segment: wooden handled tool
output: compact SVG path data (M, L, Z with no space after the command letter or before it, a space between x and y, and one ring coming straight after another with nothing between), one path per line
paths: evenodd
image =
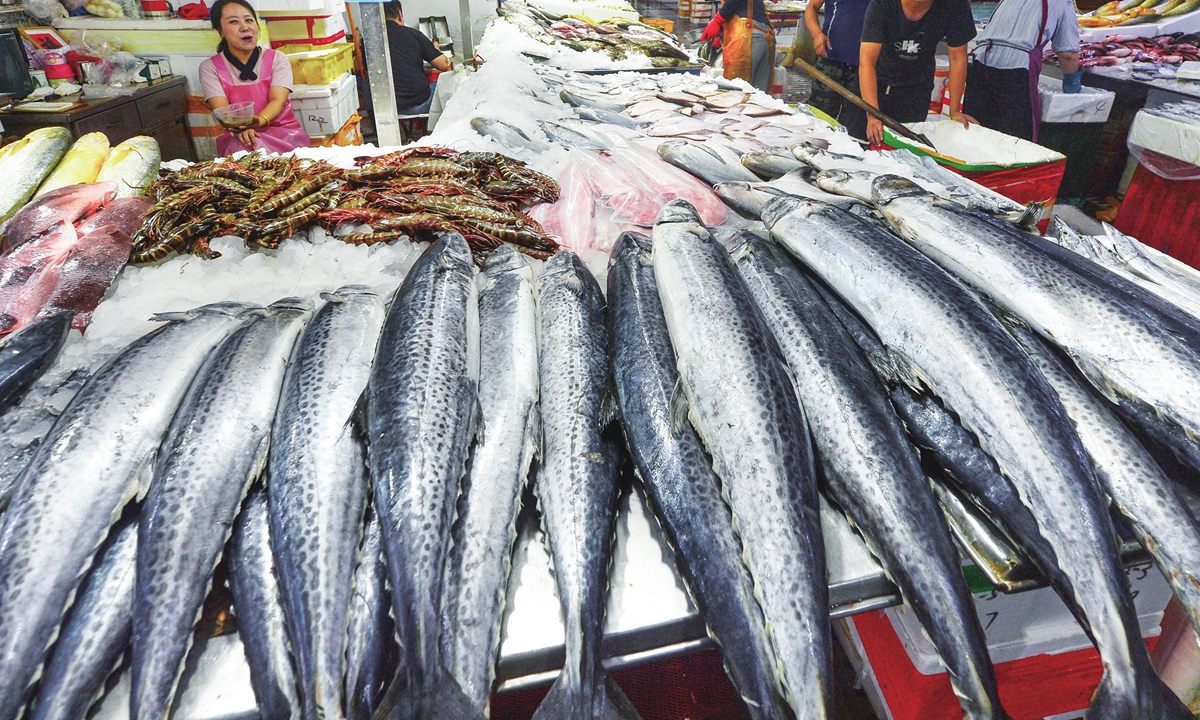
M815 79L827 86L871 116L879 120L887 127L902 136L920 143L936 150L932 142L922 134L914 132L902 124L894 120L866 102L856 95L801 58L795 57L794 64Z

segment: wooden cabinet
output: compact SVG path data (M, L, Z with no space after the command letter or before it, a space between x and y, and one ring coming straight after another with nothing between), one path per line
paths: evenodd
M111 98L82 100L71 109L58 113L22 112L18 110L0 113L0 119L6 135L22 136L39 127L60 126L70 129L74 138L93 132L103 132L113 145L136 135L148 135L158 141L163 161L175 159L196 160L185 120L186 110L185 93L186 79L181 76L159 81L139 88L132 93Z

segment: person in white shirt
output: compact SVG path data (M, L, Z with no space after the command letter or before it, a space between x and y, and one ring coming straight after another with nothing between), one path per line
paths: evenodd
M979 34L968 74L963 109L985 126L1016 137L1036 141L1041 112L1038 79L1041 73L1044 46L1050 42L1064 75L1063 86L1066 93L1078 93L1081 87L1082 71L1079 66L1080 37L1074 0L1003 0L997 7L984 30Z

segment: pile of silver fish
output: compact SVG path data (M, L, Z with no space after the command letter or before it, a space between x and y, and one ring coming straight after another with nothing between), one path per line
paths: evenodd
M565 631L565 664L534 718L635 719L639 712L600 664L621 466L627 456L752 719L828 718L834 701L821 497L846 514L937 648L966 718L1008 718L956 546L973 518L992 524L1063 600L1095 644L1105 668L1088 716L1143 719L1192 717L1151 668L1121 563L1118 522L1148 550L1200 630L1200 529L1174 468L1200 469L1200 275L1111 230L1096 238L1057 225L1051 241L1020 229L1026 214L916 164L912 170L951 198L904 177L836 167L859 162L811 145L732 159L669 145L681 166L711 182L737 212L761 220L719 242L691 202L674 198L658 209L649 235L621 232L611 252L605 288L572 250L560 250L538 272L513 245L502 245L477 269L463 236L445 233L428 246L390 300L362 286L345 286L311 301L288 297L265 307L226 302L156 317L162 324L115 355L86 381L38 445L0 507L0 720L81 718L111 685L113 669L128 664L131 718L168 719L207 606L226 585L263 718L481 719L489 713L523 493L531 482L554 571ZM16 402L60 351L72 317L62 312L33 322L0 343L0 411ZM974 556L998 587L1016 587L1003 562ZM716 178L734 166L760 180Z

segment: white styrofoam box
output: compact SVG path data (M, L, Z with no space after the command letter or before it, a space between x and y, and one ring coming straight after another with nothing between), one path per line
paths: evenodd
M1176 79L1181 80L1200 80L1200 62L1196 61L1185 61L1179 65L1176 71Z
M1147 149L1200 167L1200 124L1192 124L1176 118L1162 116L1144 109L1138 112L1128 135L1128 146Z
M351 73L347 73L328 85L297 85L291 96L293 110L309 136L324 136L337 132L358 109L359 102L355 78Z
M1052 588L1045 587L1011 594L992 591L975 595L976 612L984 629L990 658L997 664L1040 654L1059 654L1091 647L1091 642ZM1163 613L1171 596L1170 587L1151 559L1126 567L1143 638L1156 637L1159 632ZM902 605L885 611L914 666L924 675L945 672L932 643L907 605Z
M340 15L347 12L346 0L322 0L322 5L319 9L313 10L305 9L302 14L309 15ZM269 11L257 10L257 13L262 17L267 18L283 16L295 16L302 13L293 10L273 10Z
M345 0L257 0L255 7L256 11L267 14L277 14L281 13L296 14L322 15L345 11Z
M1039 79L1039 93L1042 105L1041 121L1052 123L1101 123L1106 122L1113 106L1115 95L1112 91L1087 86L1083 86L1078 94L1067 94L1062 91L1062 80L1042 75Z
M186 77L186 94L204 96L204 91L200 83L199 69L201 64L206 60L213 57L214 53L170 53L165 56L169 62L174 75Z

